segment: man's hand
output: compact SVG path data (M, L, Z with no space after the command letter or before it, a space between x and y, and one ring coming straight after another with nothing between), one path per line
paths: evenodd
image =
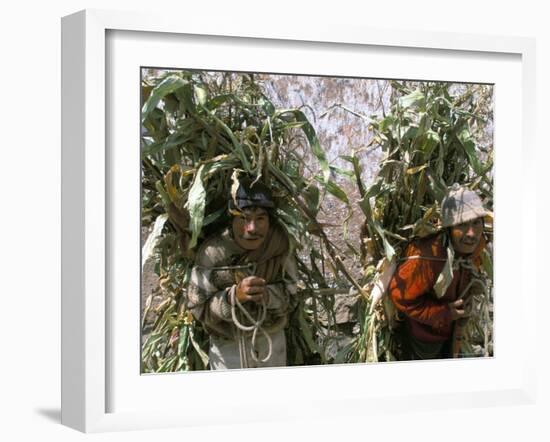
M465 317L464 302L461 298L457 300L448 304L451 314L451 318L452 320L456 320Z
M266 282L264 279L254 276L250 276L245 278L237 285L236 290L236 296L239 302L244 303L242 302L252 301L257 303L261 302L264 298L266 294Z

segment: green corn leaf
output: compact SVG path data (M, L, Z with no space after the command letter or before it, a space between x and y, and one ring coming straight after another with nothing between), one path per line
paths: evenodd
M451 245L447 245L447 260L434 285L434 291L438 299L441 299L445 294L452 281L453 277L453 272L454 250Z
M188 83L182 87L178 89L174 92L180 103L179 110L180 113L183 114L187 112L192 113L196 111L194 84Z
M483 172L483 167L477 155L475 143L471 138L469 133L467 130L463 130L459 135L458 138L468 158L469 163L476 174L477 175L481 175Z
M380 236L383 242L385 253L385 255L389 261L391 261L395 255L395 250L391 244L389 242L386 237L384 230L376 220L373 224L377 232Z
M354 171L347 170L334 166L330 165L330 170L339 175L348 178L353 178L355 175Z
M314 340L313 337L310 326L307 322L304 316L303 310L298 312L298 316L299 322L301 326L301 331L310 351L314 353L321 353L318 346Z
M208 364L209 363L209 359L208 355L204 352L196 340L194 333L193 328L189 328L189 335L190 341L193 346L193 347L199 356L205 368Z
M269 172L275 176L281 185L283 185L288 191L291 195L297 195L297 190L295 185L291 179L270 161L268 159L267 163Z
M380 121L379 126L379 131L381 132L385 132L396 123L397 119L393 116L387 116Z
M382 195L384 184L384 179L380 178L372 185L368 188L364 198L368 199L372 197L379 197Z
M303 123L302 129L308 140L312 152L319 162L320 168L322 172L323 182L326 183L329 181L330 173L329 165L325 153L320 144L314 129L303 112L295 109L287 109L278 111L275 113L273 119L284 116L285 114L289 114L293 115L296 121Z
M408 108L412 106L416 106L422 108L425 106L425 97L423 93L418 89L413 92L400 98L399 103L402 108Z
M161 181L159 180L155 182L155 187L157 191L161 197L162 201L165 206L168 206L171 202L170 198L168 194L164 188Z
M178 76L173 75L166 78L162 81L155 87L153 89L149 97L145 103L142 109L142 118L141 116L142 123L146 120L149 115L157 106L160 101L167 95L183 87L188 83L184 80Z
M372 210L370 200L370 198L366 196L357 201L364 214L368 222L372 221Z
M221 105L234 99L234 95L232 94L222 94L214 97L208 100L205 104L206 108L211 111L213 111L221 106Z
M203 177L205 173L209 169L210 165L201 165L196 174L189 192L188 200L186 204L190 218L190 227L192 235L188 248L191 249L195 247L203 225L206 200L206 191L204 186Z
M492 258L487 250L484 249L481 254L482 265L483 269L487 274L492 281L493 278L493 263Z
M435 148L441 141L438 133L430 129L424 133L423 141L421 147L423 153L425 158L429 158Z
M330 180L324 184L327 191L334 196L344 203L349 206L350 204L349 199L345 191L337 184L334 181ZM323 178L316 175L316 179L319 183L323 184Z
M474 141L470 140L464 143L464 147L468 156L469 162L473 169L475 173L479 175L484 173L484 169L477 155L476 149Z
M242 144L238 140L231 129L221 120L212 112L204 107L203 108L211 117L223 130L230 139L234 149L235 153L241 162L246 172L251 172L251 166L249 160L244 152Z
M262 95L258 100L258 104L262 107L263 111L270 117L275 113L275 108L272 102L264 95Z
M190 327L187 325L182 325L179 329L179 339L178 343L177 354L180 356L186 353L187 351L188 344L189 340L189 333Z
M409 168L406 171L407 174L410 175L416 174L430 166L427 163L420 166Z
M204 87L195 85L194 88L194 95L195 101L198 105L205 106L207 101L207 92L205 88Z
M177 355L172 357L165 359L157 370L157 372L161 373L164 372L168 372L173 371L172 368L173 366L177 361L179 357Z
M153 230L147 239L142 249L142 272L144 267L147 262L152 256L161 234L165 223L168 218L168 214L165 213L158 216L155 221Z
M310 211L315 215L319 210L321 201L319 188L313 184L303 190L302 193Z
M216 211L211 213L205 217L203 223L203 227L204 227L214 222L220 218L226 211L227 209L226 207L222 207L222 208Z

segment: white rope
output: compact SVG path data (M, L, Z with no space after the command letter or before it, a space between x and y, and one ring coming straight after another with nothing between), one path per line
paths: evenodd
M241 368L248 368L249 364L248 359L246 353L246 338L244 334L241 330L237 328L237 340L239 349L239 353L240 361Z
M254 319L245 307L241 304L236 295L237 288L231 291L231 310L232 320L238 331L239 349L242 368L248 368L246 353L246 334L242 332L252 332L250 353L254 362L266 362L271 358L272 352L272 340L269 334L261 326L265 320L267 312L267 308L264 297L262 301L258 319ZM266 338L268 345L268 353L266 357L258 359L256 348L256 342L259 330ZM252 325L245 325L240 322L237 317L236 306L240 311Z

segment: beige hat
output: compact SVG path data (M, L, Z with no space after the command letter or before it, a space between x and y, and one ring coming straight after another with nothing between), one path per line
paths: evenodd
M484 208L481 200L477 193L456 183L455 182L441 203L441 209L442 227L448 227L456 225L482 217L492 217L492 213Z

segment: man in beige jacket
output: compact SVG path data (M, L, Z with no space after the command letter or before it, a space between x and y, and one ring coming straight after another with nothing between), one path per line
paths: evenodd
M211 369L269 367L286 365L286 342L284 330L287 321L290 297L296 295L296 268L290 253L288 235L272 216L275 205L270 190L259 182L253 184L250 179L242 179L235 196L230 198L229 205L231 224L227 229L205 240L198 250L188 289L187 306L197 320L201 321L210 335L209 361Z

